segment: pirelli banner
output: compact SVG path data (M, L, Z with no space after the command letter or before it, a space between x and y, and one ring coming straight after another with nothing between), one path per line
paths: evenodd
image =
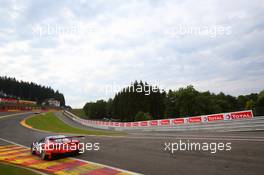
M237 120L250 119L254 117L253 114L252 110L249 110L245 111L231 112L227 113L213 114L208 115L196 116L185 118L175 118L156 120L143 121L135 122L112 122L100 121L88 120L77 118L73 119L85 125L103 127L126 127L130 128L137 127L152 127L173 126L187 124L193 125L192 124L206 123L222 121L233 120Z

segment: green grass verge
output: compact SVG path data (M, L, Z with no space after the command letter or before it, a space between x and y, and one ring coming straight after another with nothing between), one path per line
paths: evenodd
M19 167L8 164L4 164L0 163L0 175L39 175L39 174L34 172L27 169L26 169Z
M74 109L70 110L70 112L81 118L86 118L86 117L85 113L83 109Z
M37 129L47 131L62 133L80 134L91 135L124 135L124 133L120 132L103 131L99 130L89 130L72 127L73 126L68 125L55 116L53 113L50 112L43 115L44 114L42 114L29 118L25 121L27 125L29 125L34 128Z

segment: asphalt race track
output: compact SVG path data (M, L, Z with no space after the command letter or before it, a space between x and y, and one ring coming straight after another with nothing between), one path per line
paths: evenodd
M184 132L177 133L173 132L148 132L144 133L130 133L126 136L118 137L106 137L86 136L84 142L100 143L100 150L86 152L77 158L111 166L143 174L154 174L158 175L162 174L197 175L211 174L218 175L216 174L253 175L263 174L264 170L264 132L252 132L214 133L198 132L194 133ZM32 142L50 134L31 130L20 125L20 121L31 114L24 114L2 118L1 115L9 115L6 113L0 113L0 138L8 140L28 147ZM216 142L221 142L225 143L230 142L232 149L229 151L219 151L213 154L208 151L176 151L172 154L169 150L165 150L165 143L179 143L180 139L184 142L191 142L200 143L205 142L209 143ZM9 144L4 141L0 140L0 145L4 145ZM71 123L65 118L65 122ZM77 127L79 125L73 124ZM58 116L61 118L64 116Z

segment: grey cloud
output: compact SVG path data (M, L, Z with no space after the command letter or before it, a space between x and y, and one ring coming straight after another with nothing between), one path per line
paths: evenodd
M68 104L80 107L87 101L95 100L109 97L102 90L106 84L128 84L136 79L151 82L166 88L176 88L190 84L195 85L198 89L216 92L222 91L236 95L240 93L247 93L259 91L264 85L263 69L264 63L263 44L264 34L263 7L258 0L250 1L204 1L199 4L195 1L188 0L168 1L155 0L143 1L136 0L128 1L114 1L109 2L99 0L94 2L79 0L81 1L26 1L16 2L20 8L15 11L12 1L1 1L0 10L0 62L6 65L0 69L0 73L26 80L48 85L60 90L65 94ZM88 37L84 36L79 38L62 39L57 36L47 37L36 37L31 28L40 25L71 25L79 22L95 25L97 30ZM230 26L232 33L227 36L219 36L213 37L188 35L174 38L165 33L170 29L180 24L199 27L216 25ZM26 41L28 50L18 49L16 44L21 41ZM15 12L19 15L13 19L11 12ZM66 17L67 12L74 16Z

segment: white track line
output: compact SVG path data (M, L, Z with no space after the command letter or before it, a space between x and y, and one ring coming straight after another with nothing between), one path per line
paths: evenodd
M19 115L33 113L31 112L25 112L23 113L17 113L8 115L0 116L0 119L13 116Z
M138 175L142 175L140 174L135 172L129 171L114 167L98 163L85 160L71 157L69 158L73 159L78 160L83 162L97 165L110 168L115 170L131 174ZM20 146L25 148L29 148L29 147L16 143L12 141L1 138L0 139L1 140L5 142Z
M45 173L34 169L29 168L22 166L24 167L20 166L14 165L15 166L24 168L39 174L44 175L49 175ZM14 142L1 138L0 139L1 140L5 142L20 146L24 148L30 148L25 146L24 146L20 144ZM11 165L13 165L12 163Z
M29 147L16 143L9 140L8 140L1 138L0 139L1 140L5 142L9 143L20 146L25 148L29 148Z

